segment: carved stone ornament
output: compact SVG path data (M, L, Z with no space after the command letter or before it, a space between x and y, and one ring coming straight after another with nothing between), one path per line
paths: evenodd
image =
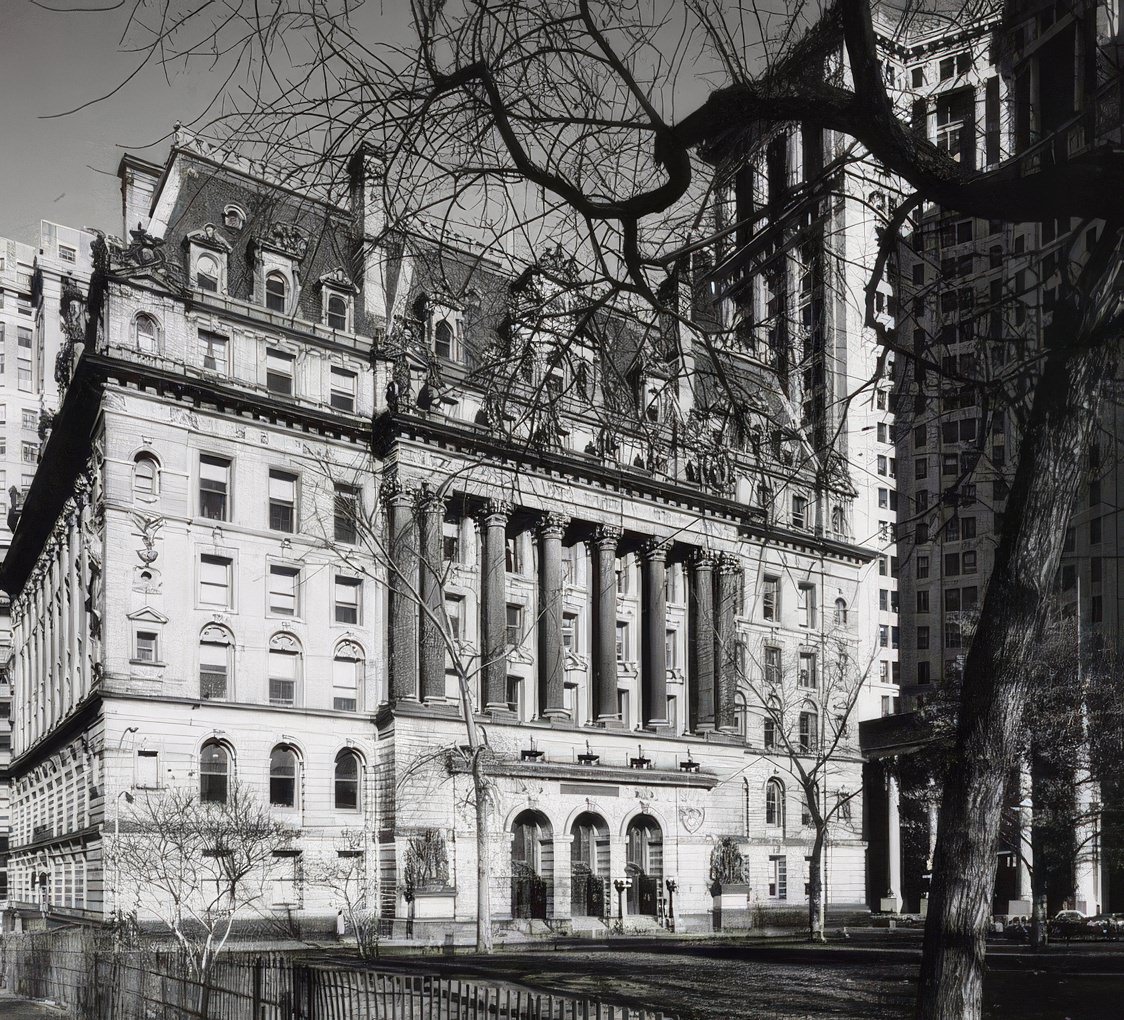
M298 260L303 259L308 247L309 241L307 234L294 224L275 224L271 229L268 237L264 241L271 246L279 249L293 256Z
M232 249L230 244L218 233L214 224L206 223L202 229L189 232L186 236L187 240L192 243L226 253L230 253Z
M680 806L678 813L680 822L687 832L693 834L699 831L705 819L705 809L697 806Z

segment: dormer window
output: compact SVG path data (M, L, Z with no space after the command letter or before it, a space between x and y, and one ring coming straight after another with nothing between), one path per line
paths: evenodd
M220 268L217 259L207 253L199 256L196 262L196 285L198 289L212 293L219 293Z
M267 310L283 313L287 310L288 285L283 275L274 271L266 277L265 286L265 303Z
M243 210L239 207L235 205L227 205L224 210L223 221L225 228L236 230L241 230L245 226L246 216Z
M327 298L326 309L326 323L332 330L346 331L348 324L348 305L346 300L342 295L332 294Z
M438 357L450 360L456 360L456 341L453 327L447 319L442 319L436 324L434 333L435 343L435 352Z

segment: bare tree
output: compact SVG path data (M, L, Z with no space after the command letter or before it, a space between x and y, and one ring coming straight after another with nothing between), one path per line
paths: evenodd
M714 3L544 4L522 0L460 5L414 0L414 45L384 46L366 42L353 5L284 0L264 16L256 4L148 0L131 9L141 62L207 61L232 76L231 106L216 109L217 133L291 167L294 175L340 193L346 159L361 143L378 145L385 157L378 183L389 211L387 231L447 235L464 217L492 225L491 251L555 235L577 256L596 308L647 305L650 322L687 311L660 287L666 271L678 278L685 254L716 239L706 212L714 173L701 157L734 152L764 126L800 122L847 135L900 180L903 197L886 217L885 240L867 291L869 324L877 285L912 211L925 201L966 215L1017 223L1077 217L1080 241L1062 253L1062 279L1028 383L1031 394L1004 528L975 636L965 660L955 753L943 797L917 1012L925 1020L980 1016L984 943L1006 775L1015 759L1031 664L1070 513L1102 400L1102 381L1113 373L1121 324L1119 234L1124 218L1124 163L1118 150L1093 144L1069 157L1060 134L1057 159L1004 158L984 172L962 164L917 131L888 92L869 0L838 0L823 9L794 4L779 9ZM694 106L675 87L702 60L718 86ZM914 350L885 325L875 330L888 349L929 364L932 351ZM1117 76L1114 34L1101 48L1097 73ZM738 226L755 237L757 220L720 228L721 237ZM1084 23L1097 16L1091 5L1076 12ZM702 343L715 342L704 322Z
M297 832L276 820L250 789L237 782L227 783L223 798L203 801L194 790L179 787L147 792L130 806L111 849L121 902L131 902L139 919L155 917L181 950L190 977L200 991L197 1006L200 1017L208 1018L214 968L236 925L266 907L276 866L275 853L289 847Z
M379 939L379 904L377 867L372 868L369 859L370 833L364 830L344 830L340 835L334 857L322 857L311 862L304 871L309 881L327 890L340 907L346 928L351 934L360 958L367 959L378 955Z
M833 826L852 826L851 802L861 789L832 779L842 753L858 758L857 729L853 716L870 671L854 661L852 643L837 632L823 643L824 662L818 668L815 657L790 655L786 661L781 649L763 646L760 657L749 664L749 656L738 659L737 683L745 699L747 716L762 721L764 749L788 760L786 770L800 788L802 821L814 829L809 875L808 928L811 939L822 942L825 936L824 850ZM767 813L776 808L767 802Z

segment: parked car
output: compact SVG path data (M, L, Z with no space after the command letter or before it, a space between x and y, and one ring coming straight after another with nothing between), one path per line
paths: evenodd
M1088 918L1086 925L1087 932L1108 940L1118 940L1121 935L1121 931L1124 926L1124 916L1117 914L1101 913Z
M1049 923L1048 928L1049 937L1069 939L1085 936L1088 932L1087 923L1089 919L1085 914L1076 910L1060 910Z

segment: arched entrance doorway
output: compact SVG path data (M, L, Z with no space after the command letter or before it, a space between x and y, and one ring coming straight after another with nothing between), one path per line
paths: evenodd
M628 894L628 914L656 916L660 887L663 875L663 856L662 831L657 821L649 815L639 815L630 821L627 831L627 851L626 874L632 881Z
M544 814L533 810L525 810L518 815L513 824L511 871L512 888L511 909L513 918L544 919L552 912L553 848L552 826Z
M609 831L605 820L596 813L584 812L576 818L571 828L571 915L575 917L606 917L611 901L606 889L610 872L609 843Z

